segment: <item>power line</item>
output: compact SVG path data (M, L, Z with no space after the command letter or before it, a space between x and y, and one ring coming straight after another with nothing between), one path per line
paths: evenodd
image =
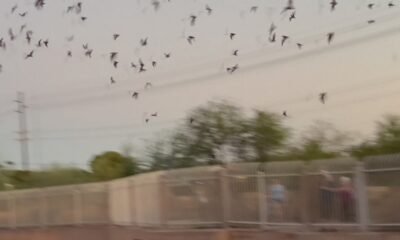
M371 101L375 101L378 99L384 99L386 98L398 96L400 93L400 89L395 90L388 93L379 94L353 100L352 102L346 102L346 101L336 104L330 105L328 108L326 105L323 111L332 111L345 108L349 106L351 106ZM311 108L306 110L300 111L293 111L291 115L296 119L303 118L301 117L309 116L313 114L320 113L320 111L316 111L315 109Z
M370 27L366 22L366 20L364 20L350 26L342 27L332 30L338 33L340 32L344 33L345 32L351 32L359 28L363 28ZM396 9L396 12L379 17L375 19L382 25L382 20L385 20L400 17ZM215 65L219 63L228 59L228 58L218 60L199 65L195 68L202 67L207 67ZM308 38L313 38L316 36L321 38L321 36L325 37L326 32L322 32L324 33L320 33L310 36L306 36L304 39L300 38L299 40L303 41ZM341 22L348 22L349 20L358 19L357 15L352 15L352 18L341 19ZM242 54L238 57L248 56L249 57L253 54L259 54L259 50L246 54ZM78 91L86 91L85 92L93 90L97 87L93 87L91 88L90 87L83 89L74 91ZM140 76L138 77L144 80L150 80L153 78L157 78L157 74L156 76L148 78ZM358 15L364 15L364 13L368 13L369 18L365 18L369 19L372 12L368 11L369 12L362 12ZM166 73L160 73L158 78L162 77L165 78ZM47 94L41 94L31 97L35 98L39 96L44 96ZM102 86L98 85L99 89L104 89L104 84L100 85ZM60 93L55 93L53 96L59 97ZM175 75L177 71L168 73ZM382 12L390 12L390 10L385 10ZM271 52L267 52L268 55ZM118 83L121 85L121 81ZM309 28L313 31L314 29ZM130 82L129 80L125 82Z
M260 68L270 67L273 65L281 64L290 61L295 61L299 59L325 53L329 51L336 50L342 48L348 47L361 42L365 42L369 41L386 36L394 34L398 34L398 30L400 30L400 26L395 28L389 29L373 34L366 36L361 37L332 45L328 48L319 48L301 52L295 55L279 57L271 60L247 66L241 67L240 73ZM95 96L84 98L77 99L66 101L63 103L56 103L45 105L36 104L31 106L34 108L45 108L57 106L64 106L93 102L110 99L121 98L124 91L127 97L129 93L125 90L121 92L100 96ZM154 86L149 93L153 92L158 89L169 88L200 81L211 80L225 75L225 72L215 72L204 76L192 78L174 83L166 84L159 86Z
M10 103L12 103L15 97L16 96L12 96L7 93L1 93L2 100L0 101L0 105L1 107L5 106L8 107Z
M91 131L99 131L97 130L106 131L125 130L143 127L149 128L151 127L155 127L168 126L176 124L180 122L179 120L175 118L176 119L171 119L153 123L151 122L144 124L138 124L132 125L134 124L124 125L113 125L85 128L68 128L58 129L42 130L38 131L38 134L43 135L41 134L50 133L70 132L74 132L78 131L80 132ZM31 134L34 135L37 133L31 130Z
M381 81L375 81L378 79L382 79L380 78L375 78L368 81L367 80L367 85L365 81L360 84L355 84L335 89L327 89L325 90L329 92L329 96L335 94L335 96L340 96L343 94L349 93L353 93L359 91L363 89L368 89L372 87L380 86L381 85L386 86L386 84L395 83L399 83L400 81L400 74L398 74L393 76L385 77L385 79ZM292 99L285 101L279 101L272 104L268 104L267 108L270 108L283 105L285 106L302 103L310 101L312 99L317 99L317 95L313 96L310 99L310 95L306 95L308 96L304 96L297 98Z
M7 133L3 132L5 133L0 133L0 137L3 137L4 136L8 138L4 138L2 139L13 140L13 141L16 140L12 138L13 134L14 133Z
M338 100L343 94L359 92L362 90L366 90L370 88L376 89L376 87L381 86L387 86L387 84L400 82L400 74L385 77L373 78L358 84L352 84L347 86L343 86L335 89L324 89L328 91L330 96L334 95ZM81 131L79 132L88 131L103 131L122 130L126 130L141 127L148 127L167 126L172 125L178 122L183 119L170 119L165 121L153 123L151 122L147 124L126 125L122 125L102 126L90 128L76 128L49 130L41 130L39 134L47 133L68 132ZM267 108L268 109L278 106L282 108L287 108L288 105L299 104L303 103L308 102L313 99L317 101L317 95L313 96L311 99L309 95L293 99L281 101L278 101L268 105Z
M154 133L158 132L153 129L149 129L145 131L144 130L140 131L139 130L133 131L125 131L124 133L106 134L83 135L67 136L62 136L42 137L32 137L31 139L32 141L39 140L58 140L79 139L88 139L97 138L95 139L102 138L115 138L126 137L124 138L140 137L147 136L151 134L156 134ZM161 131L166 129L160 129Z
M58 169L63 170L67 170L73 168L77 168L85 170L90 168L89 162L85 163L87 164L81 163L75 163L55 162L53 163L45 163L31 164L31 170L36 171L41 171L56 170ZM13 166L12 170L24 169L17 166Z
M15 111L11 109L9 110L5 110L7 111L0 112L0 121L2 117L4 117L14 114L15 112Z
M382 99L390 97L396 96L400 93L400 89L396 89L387 93L383 93L365 97L350 101L344 101L340 103L331 105L325 105L323 111L330 111L338 109L342 109L352 105L356 105L362 103L378 99ZM128 137L131 135L139 134L139 136L148 135L148 133L153 134L155 133L154 129L148 129L153 130L152 132L148 131L138 131L121 134L110 134L88 135L67 136L51 137L39 137L34 139L46 139L48 140L63 139L90 138L97 138L120 137ZM297 119L302 116L308 116L311 114L317 113L320 111L316 111L315 108L309 108L311 109L300 111L292 111L290 115L295 119Z

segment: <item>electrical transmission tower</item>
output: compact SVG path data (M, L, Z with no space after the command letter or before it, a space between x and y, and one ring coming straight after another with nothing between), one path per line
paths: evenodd
M22 92L17 92L17 99L16 101L18 105L17 111L18 115L19 127L19 131L17 132L19 136L17 140L19 141L20 145L21 158L22 168L25 170L29 170L30 166L29 161L29 140L28 136L27 119L26 111L27 107L25 103L25 94Z

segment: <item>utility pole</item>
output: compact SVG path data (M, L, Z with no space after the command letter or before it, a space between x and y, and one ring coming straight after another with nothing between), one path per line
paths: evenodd
M30 166L29 165L29 144L28 146L29 140L28 135L27 122L26 109L27 107L25 103L25 94L22 92L17 92L17 99L16 101L18 105L17 111L18 115L19 123L19 131L17 132L19 136L18 140L20 144L21 160L22 166L24 170L29 170Z

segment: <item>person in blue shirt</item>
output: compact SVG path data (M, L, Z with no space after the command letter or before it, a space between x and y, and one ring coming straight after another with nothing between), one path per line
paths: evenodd
M283 221L284 213L284 204L286 201L286 189L284 185L282 185L278 179L274 179L270 189L271 200L274 216L276 216L279 221Z

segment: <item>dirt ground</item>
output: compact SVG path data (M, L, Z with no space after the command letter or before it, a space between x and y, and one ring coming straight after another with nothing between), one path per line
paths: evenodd
M300 233L292 232L272 232L255 230L241 229L218 229L196 230L147 230L124 227L108 226L82 226L80 227L54 227L45 229L35 228L29 228L14 230L0 230L0 239L3 240L92 240L189 240L266 240L264 239L273 240L400 240L400 232L372 233L371 232L365 233L308 233L304 232Z

